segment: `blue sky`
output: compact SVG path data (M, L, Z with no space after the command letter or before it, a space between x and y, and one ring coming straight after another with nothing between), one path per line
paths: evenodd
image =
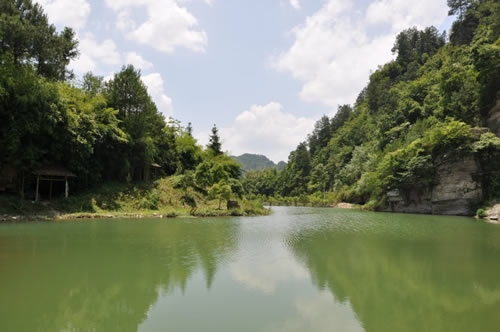
M48 0L40 0L50 21L58 27L69 26L75 30L80 43L80 57L69 65L79 77L89 71L108 78L128 63L141 70L143 79L159 109L165 116L180 120L184 126L192 122L194 133L200 144L206 144L211 127L217 125L225 150L232 154L253 153L264 154L274 161L287 160L288 154L311 132L315 122L324 114L333 116L339 104L351 104L367 82L370 72L393 57L390 51L397 33L412 26L421 28L432 25L442 30L448 30L450 21L445 0L360 0L354 1L334 0Z

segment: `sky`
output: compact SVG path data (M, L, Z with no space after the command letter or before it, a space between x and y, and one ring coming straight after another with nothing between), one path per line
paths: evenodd
M68 26L76 30L80 54L69 66L79 78L89 71L109 79L125 65L130 64L141 71L141 76L160 112L180 121L182 125L192 124L194 137L203 145L207 144L211 129L215 124L219 130L223 150L233 155L248 153L263 154L275 162L287 161L289 153L312 132L315 122L324 115L333 116L340 105L353 103L361 90L366 86L370 74L379 66L395 58L391 51L396 35L403 30L412 27L422 28L433 25L441 31L449 29L451 19L447 16L448 8L444 0L232 0L39 0L50 20L59 29Z

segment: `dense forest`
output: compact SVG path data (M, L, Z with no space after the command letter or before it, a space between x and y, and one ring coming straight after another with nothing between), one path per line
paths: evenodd
M193 137L191 124L183 125L175 119L166 119L158 110L141 79L141 72L131 65L126 65L108 81L90 72L78 78L67 67L78 55L78 41L71 27L58 32L48 19L41 6L29 0L0 0L0 189L29 195L33 188L33 171L48 165L62 166L77 175L72 181L72 190L79 192L91 190L105 183L137 183L170 176L175 187L200 193L227 200L232 196L258 198L262 200L325 204L342 201L360 204L372 209L386 209L391 203L424 199L435 200L424 195L444 184L443 173L453 173L459 163L471 165L467 171L479 188L460 187L454 191L474 192L473 198L464 201L476 208L500 197L500 122L498 101L500 92L500 3L495 0L448 0L449 15L456 17L448 36L431 26L422 30L410 28L398 34L392 50L396 58L375 70L353 105L341 105L333 117L323 116L315 125L313 132L291 152L284 170L272 168L242 172L241 165L223 152L216 125L212 129L209 144L202 148ZM416 208L416 212L433 212Z
M158 110L141 79L141 73L131 65L126 65L108 81L89 72L79 79L68 69L69 62L79 55L78 42L72 29L67 27L61 32L57 32L40 5L29 0L0 0L0 180L1 190L19 192L23 195L33 193L33 172L48 165L63 167L77 175L71 182L73 192L80 192L94 188L105 183L135 183L176 174L175 185L181 188L192 187L202 193L226 197L232 194L241 196L240 165L222 151L217 126L213 127L208 146L202 148L193 137L191 124L184 126L175 119L166 119Z
M246 190L256 195L270 196L279 201L319 204L340 201L356 203L377 209L388 209L392 196L396 202L424 199L436 201L436 193L425 195L444 182L445 173L452 173L464 163L473 165L469 172L479 189L476 199L463 201L478 206L500 198L500 130L498 101L500 97L500 2L493 0L448 0L449 15L456 17L448 37L432 26L421 30L410 28L398 34L392 49L396 59L381 66L371 74L368 85L360 92L354 105L340 105L334 117L323 116L315 125L313 132L290 153L286 168L280 174L271 169L247 173L243 182ZM467 192L470 188L454 188ZM416 207L415 212L434 212L420 210Z

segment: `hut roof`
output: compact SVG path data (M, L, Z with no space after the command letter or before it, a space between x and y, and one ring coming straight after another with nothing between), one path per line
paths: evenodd
M47 166L41 167L33 172L35 175L50 176L72 177L76 177L76 175L62 166L54 165L49 165L51 166Z

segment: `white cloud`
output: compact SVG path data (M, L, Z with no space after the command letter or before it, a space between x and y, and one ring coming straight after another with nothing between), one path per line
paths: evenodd
M41 4L49 18L49 21L55 25L72 27L73 29L78 30L84 27L91 10L90 4L85 0L40 0L35 2L37 2Z
M448 8L444 1L426 0L413 1L399 0L376 0L369 5L366 14L366 19L369 24L389 24L394 32L398 33L402 30L415 26L422 28L440 23L445 19Z
M294 316L284 321L279 325L263 330L267 332L277 332L312 331L325 332L334 330L338 331L357 332L365 331L364 330L350 303L339 303L335 301L331 294L326 291L317 295L308 297L299 297L294 300L294 304L296 311Z
M264 105L253 105L247 110L238 115L231 128L220 128L220 134L223 144L223 149L228 151L234 155L239 155L245 153L256 153L263 154L275 162L282 161L287 161L289 152L295 149L298 144L306 139L306 135L311 132L314 126L315 120L307 118L298 118L292 114L284 112L281 104L274 102Z
M153 67L152 63L146 60L139 54L135 52L130 52L126 54L126 62L127 64L131 64L136 68L141 70L145 70L149 69Z
M231 274L233 278L241 283L247 288L257 290L266 294L273 294L282 283L292 281L303 281L309 279L309 272L305 267L294 259L293 255L287 247L282 243L282 234L293 228L292 222L284 221L280 224L280 231L277 229L252 228L252 231L242 232L239 241L240 248L245 248L245 252L251 249L252 255L238 254L242 258L229 265Z
M297 10L301 8L301 6L299 0L289 0L290 4L293 8Z
M164 81L159 73L153 73L148 75L142 76L142 80L147 87L148 91L159 110L167 118L173 115L173 104L171 98L165 94L164 89Z
M118 29L123 31L128 29L129 30L134 30L136 29L136 25L128 11L120 11L117 16L116 25Z
M214 0L204 0L207 5L212 6L214 2Z
M199 29L197 19L184 7L179 4L185 1L177 0L166 0L162 1L152 0L106 0L107 5L118 13L118 16L116 24L119 29L126 33L128 38L142 44L144 44L166 53L172 53L178 48L185 48L197 52L204 52L207 42L207 37L205 31ZM143 21L135 22L140 19L134 17L134 13L137 8L144 8L146 11L146 17Z
M305 22L292 30L294 41L290 48L271 60L273 66L276 70L290 73L294 79L304 82L299 96L305 101L320 103L335 108L340 104L353 103L358 94L367 83L370 72L376 70L378 66L390 60L393 56L390 51L394 42L396 34L402 30L414 26L440 25L446 18L446 4L432 0L421 0L417 2L409 2L405 0L377 0L363 11L352 6L349 2L340 0L328 0L320 10L306 18Z
M80 38L79 49L81 53L80 57L71 63L71 68L75 70L78 73L85 73L89 71L96 71L100 65L117 65L121 64L121 57L113 40L107 39L101 42L97 41L93 34L89 33Z

